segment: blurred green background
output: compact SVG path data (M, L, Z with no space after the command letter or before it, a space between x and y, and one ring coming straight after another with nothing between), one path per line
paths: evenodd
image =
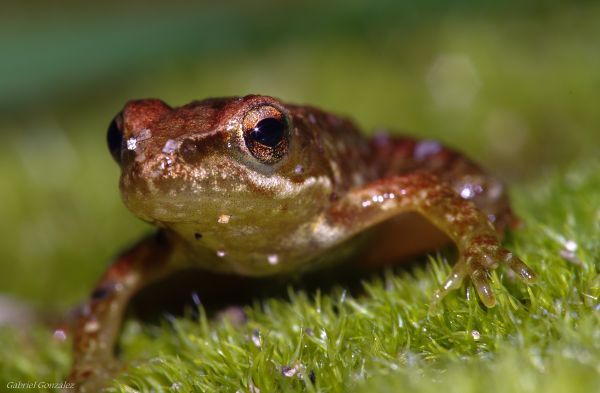
M239 2L127 2L23 2L2 6L0 20L0 142L4 149L0 159L0 246L3 251L0 266L0 291L49 309L66 309L84 298L114 253L149 229L128 213L121 203L117 187L118 171L104 143L107 124L129 98L159 97L174 106L205 97L254 93L274 95L291 102L308 103L354 118L368 133L380 127L440 140L467 153L516 187L575 161L594 159L600 142L600 6L599 2L441 1L369 1Z

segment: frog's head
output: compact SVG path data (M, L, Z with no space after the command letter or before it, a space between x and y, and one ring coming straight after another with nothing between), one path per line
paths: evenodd
M128 102L111 124L108 131L108 142L111 153L122 169L120 186L125 203L130 210L143 219L172 229L188 238L198 237L197 233L202 233L203 240L216 246L236 237L275 236L288 233L313 219L323 208L317 201L328 201L332 191L332 180L318 133L314 128L315 120L309 121L301 107L289 106L271 97L255 96L212 99L196 102L174 109L159 100L141 100Z

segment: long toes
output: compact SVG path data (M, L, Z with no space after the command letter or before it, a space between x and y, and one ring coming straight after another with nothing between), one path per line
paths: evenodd
M509 253L507 256L506 262L512 271L513 271L523 280L529 283L536 281L537 276L533 270L531 269L523 262L517 257Z
M484 270L479 269L472 272L470 276L473 283L474 284L480 298L484 305L489 308L494 307L496 303L496 298L491 287L488 273Z
M438 303L451 291L460 288L464 279L466 275L466 271L464 262L460 262L456 263L451 272L446 279L441 287L435 290L432 301L431 308L435 308Z
M441 290L447 293L452 290L460 288L465 277L466 273L465 265L462 261L458 261L455 265L442 286Z

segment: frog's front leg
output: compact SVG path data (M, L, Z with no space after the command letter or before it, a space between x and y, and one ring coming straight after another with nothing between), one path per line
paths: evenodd
M73 363L69 378L79 392L97 392L104 386L118 368L117 362L114 355L114 351L124 313L130 299L139 289L169 273L171 269L170 258L173 250L165 233L159 232L144 239L118 257L105 273L81 311L75 323Z
M351 235L400 214L407 212L417 212L423 216L448 235L455 243L459 251L459 259L441 288L436 291L433 302L438 302L451 290L459 287L465 277L469 276L474 284L483 303L489 307L494 307L496 300L490 285L490 272L500 264L507 265L527 282L531 282L536 278L534 272L509 251L502 247L500 238L486 214L479 210L473 202L463 199L447 184L429 172L422 172L403 176L391 177L374 182L364 187L351 191L332 205L328 217L333 226L343 226Z

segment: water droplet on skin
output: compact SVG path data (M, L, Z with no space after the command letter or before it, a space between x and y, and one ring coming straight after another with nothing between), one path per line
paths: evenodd
M227 254L226 253L224 250L220 249L216 251L216 254L217 256L222 258L223 257Z
M278 255L274 254L270 254L272 255L269 255L267 259L268 259L268 263L271 265L277 265L279 263L279 259Z
M66 340L67 339L67 335L66 332L62 329L58 329L54 331L53 336L54 340L62 342Z
M229 215L223 214L221 215L220 215L218 219L218 223L222 224L226 224L229 223L231 216Z

